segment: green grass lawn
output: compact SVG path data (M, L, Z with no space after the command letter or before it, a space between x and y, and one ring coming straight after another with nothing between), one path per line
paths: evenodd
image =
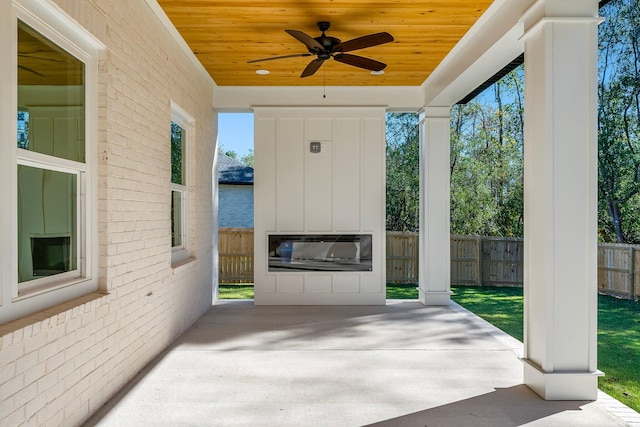
M462 286L452 287L452 299L456 302L505 332L523 342L523 297L522 288L512 287L482 287L482 288Z
M640 302L627 301L605 296L599 296L598 367L607 375L599 380L599 388L634 409L640 412ZM522 288L502 287L473 287L457 286L452 288L452 299L469 310L521 341L523 340L523 305ZM241 285L219 285L219 295L220 299L253 299L253 284L243 284ZM418 299L417 285L411 285L387 285L387 299Z
M218 295L219 299L254 299L254 287L252 283L250 284L219 284Z
M640 302L627 301L600 295L598 314L598 367L607 375L599 379L599 388L620 401L640 412ZM521 288L471 287L452 287L453 300L519 340L523 340L523 300Z

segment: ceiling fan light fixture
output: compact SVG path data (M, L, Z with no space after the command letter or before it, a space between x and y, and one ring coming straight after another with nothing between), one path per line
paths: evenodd
M370 74L375 76L379 75L383 75L384 74L384 70L381 70L377 71L371 71Z
M270 71L265 69L258 69L257 71L256 69L256 74L261 75L266 75L270 74Z

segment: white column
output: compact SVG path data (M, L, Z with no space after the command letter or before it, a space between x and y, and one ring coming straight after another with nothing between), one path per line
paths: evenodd
M595 400L597 396L597 378L601 374L597 369L597 109L597 5L597 1L571 0L540 1L525 17L525 73L524 208L525 228L524 299L525 303L524 336L524 382L546 400Z
M420 125L420 215L419 256L419 301L425 305L448 305L450 301L450 181L449 173L450 157L450 107L427 107L421 117Z

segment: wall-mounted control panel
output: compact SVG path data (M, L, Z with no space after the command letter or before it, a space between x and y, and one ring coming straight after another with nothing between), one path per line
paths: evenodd
M310 142L310 152L313 153L321 153L322 151L322 143L320 142Z

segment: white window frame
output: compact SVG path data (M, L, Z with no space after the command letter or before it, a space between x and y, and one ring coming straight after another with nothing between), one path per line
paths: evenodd
M191 257L190 245L189 220L190 205L189 194L189 149L193 135L194 120L186 111L172 101L171 106L171 121L180 126L183 130L183 150L182 154L183 164L183 185L172 183L170 180L170 196L172 201L174 192L181 194L181 208L180 212L181 226L181 240L182 244L178 246L172 246L171 251L171 262L173 266L177 265Z
M17 143L0 144L0 180L3 184L4 200L0 207L0 324L22 317L98 290L97 223L97 96L98 52L105 47L52 2L39 0L14 0L0 3L0 50L6 55L0 65L0 141L17 141L16 108L18 104L17 65L17 25L20 20L85 64L85 163L76 162L17 148ZM18 284L18 221L17 176L18 164L77 175L77 213L78 241L76 270Z

